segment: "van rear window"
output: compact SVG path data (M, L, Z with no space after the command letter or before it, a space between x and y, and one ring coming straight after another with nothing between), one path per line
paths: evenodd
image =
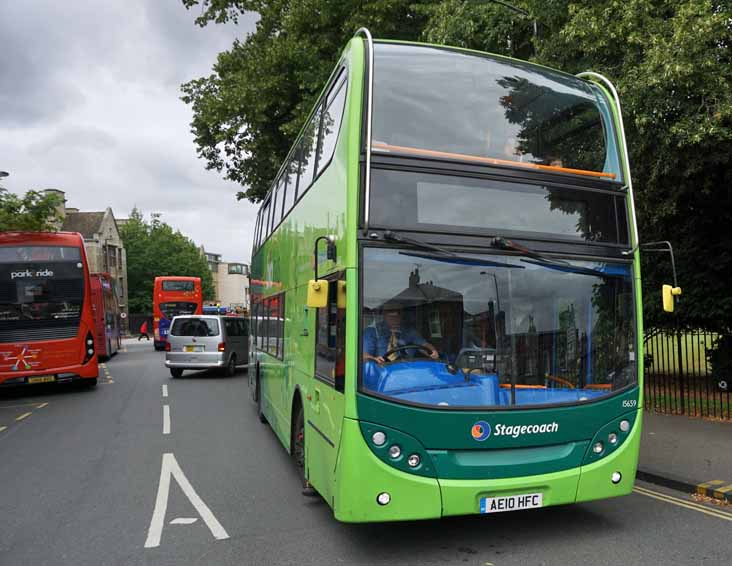
M200 337L215 336L219 335L219 324L217 320L212 318L186 318L175 320L171 329L170 334L176 336L183 336Z

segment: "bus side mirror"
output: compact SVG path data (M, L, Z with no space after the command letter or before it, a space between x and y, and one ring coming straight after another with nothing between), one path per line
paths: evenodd
M346 282L338 280L337 283L337 309L346 309Z
M310 280L308 284L307 297L307 306L311 308L322 308L326 306L328 301L329 281L320 279L322 280Z
M674 307L675 305L674 296L678 296L682 294L682 291L680 287L673 287L670 285L663 285L662 290L663 308L665 312L674 312Z

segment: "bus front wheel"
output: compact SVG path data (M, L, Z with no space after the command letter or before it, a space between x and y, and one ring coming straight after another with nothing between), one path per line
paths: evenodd
M266 417L264 414L262 408L262 399L261 382L259 374L259 366L257 366L256 382L255 386L257 405L257 410L259 421L264 424L268 423Z
M305 439L304 416L302 405L298 403L293 420L292 437L291 444L292 446L291 451L292 457L294 461L299 475L304 486L305 484Z

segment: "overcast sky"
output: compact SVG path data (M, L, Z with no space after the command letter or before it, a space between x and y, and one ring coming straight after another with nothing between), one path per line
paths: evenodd
M0 0L0 169L11 173L1 184L17 194L30 189L57 188L66 191L67 206L90 212L111 206L117 218L126 217L134 205L147 214L160 211L162 219L227 261L249 261L256 206L234 198L239 186L223 180L219 173L205 170L203 161L197 158L190 127L191 109L180 100L180 83L209 74L218 52L229 48L235 37L243 37L254 29L255 16L241 19L238 26L212 24L202 29L193 24L198 11L187 11L178 0Z

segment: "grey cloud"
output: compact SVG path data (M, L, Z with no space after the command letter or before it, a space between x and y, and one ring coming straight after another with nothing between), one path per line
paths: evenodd
M218 52L229 48L234 39L254 30L255 15L241 19L239 27L212 25L202 30L193 24L196 14L185 10L180 0L76 0L67 3L54 0L29 0L3 3L0 15L0 169L12 172L3 185L16 192L52 186L66 191L69 205L95 211L111 205L118 217L126 217L135 204L147 212L162 212L163 218L199 243L231 260L248 260L256 208L248 203L237 203L234 194L241 188L204 169L204 163L197 158L189 129L190 111L180 100L180 83L209 73Z

